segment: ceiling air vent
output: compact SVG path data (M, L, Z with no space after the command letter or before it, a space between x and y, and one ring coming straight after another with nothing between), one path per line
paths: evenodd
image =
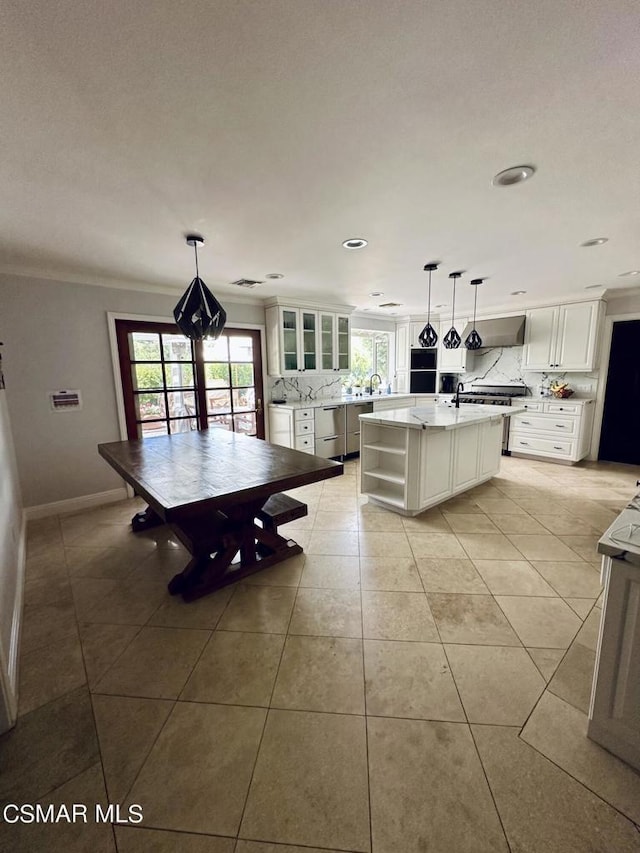
M402 303L388 302L387 303L383 303L378 305L378 307L383 308L389 308L400 307Z
M252 289L261 284L265 282L259 281L241 278L241 279L231 282L232 285L247 289Z

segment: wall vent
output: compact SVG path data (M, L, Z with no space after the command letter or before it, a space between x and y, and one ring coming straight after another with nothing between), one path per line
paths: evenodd
M264 283L263 281L259 281L241 278L241 279L231 282L232 285L243 288L248 289L252 289Z
M400 307L402 303L388 302L386 303L382 303L377 307L384 308Z

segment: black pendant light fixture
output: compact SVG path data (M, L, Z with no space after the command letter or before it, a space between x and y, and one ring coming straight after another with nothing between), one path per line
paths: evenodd
M420 333L418 338L419 342L422 347L435 347L438 341L438 337L434 328L430 322L431 298L431 280L432 272L438 268L438 263L429 263L424 266L424 271L427 271L429 276L428 291L428 310L427 323Z
M186 239L187 244L194 247L195 257L196 275L174 309L174 318L181 332L187 337L193 340L200 340L206 338L215 340L221 335L226 322L226 313L223 308L213 295L199 276L197 248L204 244L204 239L201 235L193 234L187 234Z
M462 272L461 271L449 273L449 278L453 280L452 314L452 326L443 339L443 346L447 349L456 349L460 347L461 341L460 335L455 328L455 302L456 280L462 276Z
M465 341L465 347L470 350L476 350L482 347L482 340L476 328L477 289L485 280L481 278L470 280L470 285L474 286L474 301L473 324L473 329L467 337Z

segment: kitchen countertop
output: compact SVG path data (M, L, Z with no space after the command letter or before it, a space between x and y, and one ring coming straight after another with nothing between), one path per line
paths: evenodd
M418 399L422 397L431 399L440 395L434 394L425 394L397 393L387 394L359 396L345 396L333 398L325 398L307 401L288 401L284 403L269 403L269 406L280 409L292 409L294 410L339 405L361 404L371 402L396 399L400 401L407 398ZM452 394L443 394L443 398L451 398Z
M404 427L415 429L453 429L472 424L510 416L525 411L523 407L514 406L508 407L499 407L491 405L471 404L461 404L457 410L451 403L432 403L421 406L396 409L360 415L361 421L389 426Z
M607 556L617 558L640 567L640 493L638 493L605 532L598 542L598 552Z

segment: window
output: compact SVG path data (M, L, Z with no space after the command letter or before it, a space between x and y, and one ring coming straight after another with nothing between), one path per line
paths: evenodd
M390 345L390 333L386 332L359 330L352 330L351 337L351 374L347 381L349 385L367 384L370 376L375 373L379 374L382 380L381 385L384 389L390 381L390 365L389 361Z
M149 322L116 320L116 328L128 437L132 439L171 434L215 426L264 438L264 418L262 406L262 374L260 350L260 332L226 328L216 341L207 340L194 342L180 334L175 325Z

